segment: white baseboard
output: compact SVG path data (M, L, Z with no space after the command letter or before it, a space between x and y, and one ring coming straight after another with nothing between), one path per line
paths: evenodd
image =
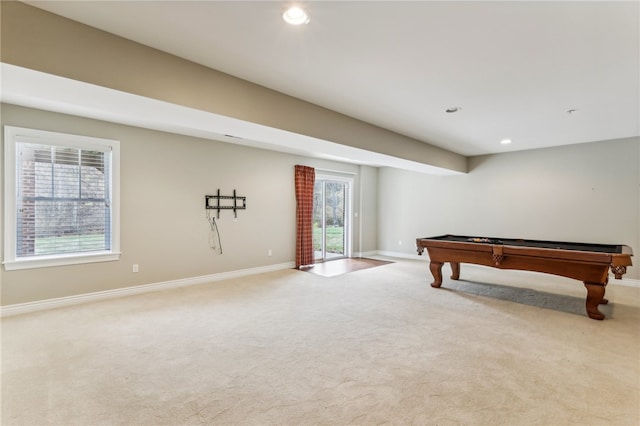
M384 251L377 251L376 254L382 256L386 256L391 257L408 259L415 260L429 260L426 250L423 255L418 255L417 252L414 254L398 252Z
M611 276L608 285L618 285L632 287L640 288L640 280L633 279L627 278L623 278L619 280L613 278L615 277Z
M4 306L0 307L0 317L5 317L85 303L163 290L200 284L245 276L286 269L292 269L296 266L294 262L285 263L208 275L162 282L84 294L24 303Z
M352 255L352 257L357 258L365 258L377 255L379 253L376 251L368 251L366 252L354 252Z

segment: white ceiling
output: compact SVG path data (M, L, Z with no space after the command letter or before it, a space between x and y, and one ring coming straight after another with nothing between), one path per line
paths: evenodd
M303 1L310 14L310 23L297 27L286 25L281 18L286 1L24 1L32 5L376 125L466 156L640 136L640 3L636 1L591 2L459 1ZM455 114L444 113L449 106L462 108ZM514 141L506 147L499 143L505 137Z

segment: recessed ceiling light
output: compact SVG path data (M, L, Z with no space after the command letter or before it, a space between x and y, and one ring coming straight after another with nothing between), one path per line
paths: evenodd
M507 145L512 143L512 140L510 139L504 139L499 142L503 145Z
M455 113L461 110L463 108L459 107L450 107L445 110L446 113Z
M292 25L297 25L306 24L311 20L307 14L303 9L298 6L292 6L283 13L283 19L288 23Z

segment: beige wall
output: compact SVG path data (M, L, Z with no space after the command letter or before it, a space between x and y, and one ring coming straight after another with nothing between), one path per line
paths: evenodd
M379 250L411 254L415 254L415 238L448 234L630 245L635 253L634 266L628 270L626 278L640 279L640 138L623 139L545 149L482 156L470 158L470 173L461 176L438 177L385 168L379 170Z
M121 147L121 261L113 262L0 272L2 287L2 305L6 305L187 278L291 262L295 259L295 213L294 164L302 164L314 167L345 172L354 176L354 213L363 218L358 231L368 236L361 247L359 236L354 237L354 252L374 251L376 242L375 168L320 160L172 134L3 104L1 111L1 124L120 140ZM224 194L229 194L236 188L238 195L247 196L247 209L239 211L235 222L231 211L222 211L218 222L222 241L223 255L215 254L209 247L209 226L205 218L204 195L215 193L218 188ZM133 263L140 264L140 273L132 274ZM367 188L360 186L360 175L365 175ZM270 258L266 253L269 249L274 253Z
M361 213L355 223L359 226L360 230L354 231L354 239L359 238L358 245L362 248L362 252L365 253L372 251L377 251L378 245L378 235L377 231L378 227L378 168L367 167L363 167L359 176L361 184L360 198L359 203L361 207Z
M0 57L2 62L152 98L345 145L360 148L442 168L465 172L467 166L465 157L352 118L223 73L21 3L4 1L0 4L2 12Z

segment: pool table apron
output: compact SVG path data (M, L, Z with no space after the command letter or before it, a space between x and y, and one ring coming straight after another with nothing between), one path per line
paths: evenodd
M605 315L598 310L598 305L609 303L604 297L610 267L617 280L626 272L626 267L631 265L630 257L626 255L568 250L554 250L525 247L468 243L461 243L441 242L431 240L427 249L430 260L430 270L435 280L431 286L436 288L442 286L442 265L446 262L451 263L452 273L451 279L458 280L460 272L459 263L470 263L502 269L527 270L557 275L575 279L582 281L587 289L586 310L589 317L595 319L604 319ZM419 245L418 251L420 255L425 247Z

